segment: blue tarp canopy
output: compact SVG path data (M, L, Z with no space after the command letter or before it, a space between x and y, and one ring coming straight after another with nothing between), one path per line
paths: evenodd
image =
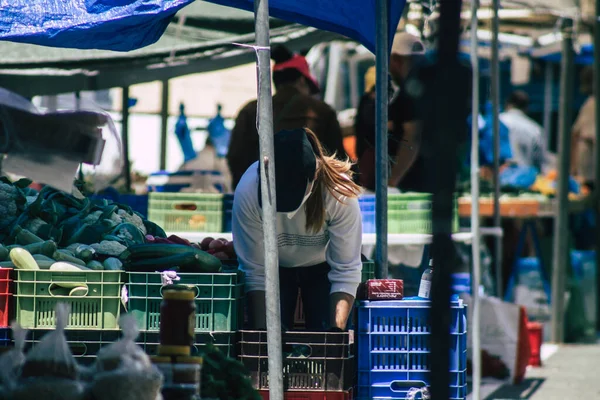
M55 47L128 51L150 45L159 39L178 10L193 2L192 0L13 0L3 5L0 11L0 40L6 40ZM376 20L375 0L270 0L270 16L325 30L335 32L360 42L373 52L375 48ZM390 1L389 19L390 43L396 29L406 0ZM253 10L254 0L213 0L210 2L242 9Z
M560 49L554 47L558 46L553 46L547 49L543 48L532 50L531 55L533 58L553 63L560 63L562 56ZM592 65L594 61L593 48L593 44L586 44L577 49L576 48L575 60L575 64L580 65Z

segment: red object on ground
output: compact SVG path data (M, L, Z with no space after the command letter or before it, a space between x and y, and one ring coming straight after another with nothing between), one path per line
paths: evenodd
M12 272L12 268L0 268L0 328L8 327L10 322L9 317L9 304L12 298L10 273Z
M543 334L543 326L541 323L533 322L527 322L528 335L531 351L528 365L531 366L537 367L541 366L541 349Z
M302 391L284 392L284 400L353 400L353 394L352 390L349 391L338 392L330 391ZM269 400L269 390L260 390L259 392L263 400Z
M366 282L360 291L360 298L367 300L403 300L403 280L395 279L371 279Z

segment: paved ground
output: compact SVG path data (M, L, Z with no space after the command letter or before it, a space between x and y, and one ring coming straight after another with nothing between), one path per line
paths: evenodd
M600 362L600 345L571 345L561 347L545 361L543 367L529 369L524 382L518 386L488 382L482 386L482 400L515 400L519 399L538 400L594 399L600 399L600 370L598 366Z

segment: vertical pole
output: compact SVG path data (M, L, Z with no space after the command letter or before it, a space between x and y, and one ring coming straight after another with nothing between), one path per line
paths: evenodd
M553 66L551 62L546 62L545 69L545 78L544 101L543 126L544 128L543 153L545 154L550 145L550 140L552 128L552 121L553 87L553 76L554 70Z
M569 205L568 201L569 181L570 149L571 140L570 135L573 92L574 55L572 33L573 21L566 18L563 22L562 37L562 51L559 112L558 171L557 194L558 199L556 213L554 221L554 231L552 289L551 305L552 309L552 341L561 344L564 340L564 300L566 269L569 262L568 253L568 209Z
M125 178L125 183L127 193L131 192L131 169L129 147L129 136L128 132L129 124L129 86L122 87L122 125L121 134L122 146L124 155L123 174Z
M75 92L75 107L76 111L81 109L81 95L79 91ZM79 180L83 183L85 178L83 168L83 163L80 163L78 177Z
M481 373L480 310L479 288L481 279L480 227L479 198L480 194L479 161L479 129L478 125L479 109L479 68L477 30L478 26L477 10L479 6L479 0L471 0L471 44L472 86L472 113L471 136L472 140L471 153L471 187L472 195L471 230L473 235L472 248L472 258L473 262L472 277L473 316L471 337L472 341L473 390L472 395L472 400L480 400Z
M160 170L166 170L167 147L168 131L169 103L169 80L163 80L162 83L161 110L161 126L160 149Z
M595 11L596 17L594 25L594 61L593 66L594 70L593 91L595 98L595 131L597 136L600 131L600 101L597 100L600 93L600 0L596 0L595 5ZM595 186L594 190L595 200L594 204L597 221L600 214L600 156L600 140L595 140L595 147L596 160L595 171ZM600 234L596 233L596 255L597 265L600 265ZM598 301L596 307L597 316L596 320L597 330L600 330L600 301ZM597 291L596 298L600 300L600 274L596 273L596 289Z
M268 0L255 0L254 4L257 53L258 99L258 126L260 149L260 171L263 219L264 248L266 297L266 318L269 361L269 384L270 400L283 400L283 381L282 350L278 251L276 236L276 204L275 181L275 159L273 139L273 121L270 56L269 17Z
M376 0L376 110L376 252L377 278L388 278L388 249L387 245L388 233L387 215L388 211L387 207L388 195L387 191L389 166L388 161L388 83L389 57L389 43L388 0Z
M491 51L491 84L493 135L494 143L493 155L494 161L494 226L498 228L501 227L499 174L500 164L500 123L499 119L500 105L500 85L499 78L500 74L499 67L499 43L498 39L499 27L499 19L498 15L499 9L499 0L493 0L493 5ZM502 237L497 236L495 239L495 261L496 291L499 298L503 298L502 253Z

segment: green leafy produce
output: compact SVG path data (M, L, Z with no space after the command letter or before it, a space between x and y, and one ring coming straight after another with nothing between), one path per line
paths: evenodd
M203 355L203 361L201 385L201 391L203 398L226 400L261 400L261 396L252 386L248 372L242 363L234 359L229 358L212 344L208 344Z

